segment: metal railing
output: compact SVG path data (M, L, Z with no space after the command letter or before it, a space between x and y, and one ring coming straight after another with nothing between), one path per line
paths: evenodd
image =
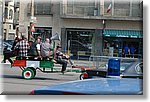
M104 56L97 56L91 55L89 58L89 63L90 63L89 67L100 68L106 68L107 66L106 65L108 64L108 60L112 58L115 59L120 59L120 62L123 63L129 63L134 62L140 60L138 58L134 58L124 57L118 57Z

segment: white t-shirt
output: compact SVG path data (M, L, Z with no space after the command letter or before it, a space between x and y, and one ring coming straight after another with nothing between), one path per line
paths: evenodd
M40 44L37 44L36 47L39 52L40 49Z

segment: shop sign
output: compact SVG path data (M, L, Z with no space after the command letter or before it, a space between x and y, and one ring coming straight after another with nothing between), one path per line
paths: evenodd
M143 38L142 33L141 31L128 31L122 30L124 31L119 30L115 30L117 31L113 30L112 31L110 30L105 30L104 35L102 36L107 37L118 37L131 38Z

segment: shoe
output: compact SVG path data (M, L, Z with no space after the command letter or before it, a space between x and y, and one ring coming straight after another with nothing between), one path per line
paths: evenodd
M61 71L62 75L64 75L64 71Z

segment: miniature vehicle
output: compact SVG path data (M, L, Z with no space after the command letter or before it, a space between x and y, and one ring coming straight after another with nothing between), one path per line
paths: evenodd
M100 77L104 77L104 79L107 75L107 70L105 69L89 69L91 70L87 69L85 70L83 70L82 74L80 76L80 80L92 78L94 76Z
M54 71L54 60L53 62L54 56L54 52L55 42L53 42L53 54L52 58L45 59L33 57L34 56L20 57L16 57L16 58L13 62L12 66L15 67L19 67L22 71L22 77L28 80L34 78L36 75L36 71L37 69L45 73L50 73L57 72L59 71ZM56 33L55 35L51 37L51 39L52 41L56 40L60 40L59 35ZM46 69L51 69L48 71L46 71Z
M16 57L16 58L13 62L12 66L15 67L19 67L22 71L22 77L26 79L31 79L35 77L36 73L36 71L37 69L43 72L48 73L55 72L53 71L54 61L53 63L52 59L47 59L41 60L43 59L37 59L33 57ZM50 69L50 71L46 71L45 69Z
M143 63L140 61L135 61L137 62L132 62L131 64L127 66L127 68L122 71L121 69L119 75L120 76L123 78L141 78L142 80L143 76ZM80 67L82 71L81 75L80 76L80 80L88 79L96 76L99 77L108 77L108 68L102 69L98 69L94 68L96 69L90 68L86 68Z

